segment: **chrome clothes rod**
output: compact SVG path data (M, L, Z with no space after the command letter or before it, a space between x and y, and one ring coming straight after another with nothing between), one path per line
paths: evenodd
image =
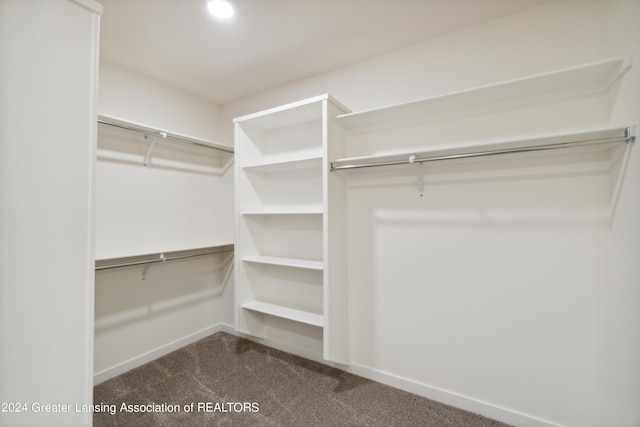
M161 253L150 259L150 255L132 256L96 261L95 270L97 271L101 270L125 267L149 264L190 258L203 256L234 251L234 244L197 249L178 251L167 253ZM132 261L126 261L116 262L119 260L125 260L129 259Z
M374 159L341 159L330 163L330 170L334 171L397 165L412 164L439 161L471 158L489 156L519 153L536 152L561 149L565 149L573 147L588 146L622 142L629 143L635 139L632 128L626 127L617 135L570 141L554 143L499 149L453 154L434 155L423 157L414 154L408 155L404 158L398 160L399 155L389 156L381 156L381 158L388 157L395 157L397 160L377 161L369 161Z
M106 116L100 115L97 121L100 124L106 125L142 134L146 136L156 137L184 144L192 145L204 148L212 149L230 153L234 153L234 148L224 145L175 134L165 131L154 129L149 127L126 122L122 120L117 119Z

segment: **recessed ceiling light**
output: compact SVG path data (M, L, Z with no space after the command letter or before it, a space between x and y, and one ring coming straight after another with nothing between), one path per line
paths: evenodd
M233 16L234 12L233 8L230 3L224 0L209 0L207 6L210 13L215 17L223 19L227 19Z

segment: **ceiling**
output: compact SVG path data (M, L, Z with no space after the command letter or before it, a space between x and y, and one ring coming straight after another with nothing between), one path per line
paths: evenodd
M101 58L133 69L221 105L252 94L306 78L377 55L539 5L550 0L230 0L235 8L235 16L228 20L218 20L208 13L205 0L100 0L104 6L101 28Z

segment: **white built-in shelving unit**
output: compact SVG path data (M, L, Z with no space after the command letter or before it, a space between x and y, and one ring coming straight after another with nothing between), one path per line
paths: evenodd
M584 151L606 151L635 139L635 124L532 135L524 133L519 138L438 143L434 144L430 132L421 127L429 123L446 122L453 126L465 118L581 99L606 97L632 65L632 56L614 58L402 104L354 113L348 111L326 95L309 99L235 119L236 213L236 330L250 335L269 339L274 327L268 319L281 318L290 322L322 329L324 359L348 364L347 213L347 174L333 172L375 167L447 160L471 161L475 158L509 154L515 157L576 147ZM414 140L425 140L424 147L407 151L402 140L379 144L379 140L395 135L410 136ZM294 345L305 334L288 325L287 345ZM365 153L355 156L346 149L356 138ZM422 172L416 168L419 190L422 195ZM383 152L377 152L376 147L383 147Z
M321 329L323 356L326 360L348 364L348 310L346 266L346 186L342 178L329 174L329 157L345 151L344 135L333 118L348 111L327 95L323 95L235 119L236 151L235 167L236 191L236 329L240 332L263 338L270 338L271 318L287 319L287 330L295 330L294 334L306 334L305 325Z

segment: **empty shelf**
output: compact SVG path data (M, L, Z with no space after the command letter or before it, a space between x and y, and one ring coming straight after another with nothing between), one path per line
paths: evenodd
M245 166L243 168L248 171L264 173L271 173L276 172L278 173L303 169L320 168L322 165L322 157L309 157L311 158L306 158L274 162L265 162L264 164L260 164Z
M441 95L406 103L366 111L343 114L337 120L351 132L362 132L386 128L419 124L434 120L443 120L461 116L469 116L501 108L512 108L571 98L577 96L597 95L606 92L631 66L631 56L619 57L512 80Z
M325 264L321 261L317 261L301 259L265 256L253 256L243 258L243 261L248 262L282 266L315 270L323 270Z
M309 208L308 210L296 209L287 210L285 209L274 210L260 211L248 211L242 212L242 215L250 216L251 215L259 216L262 215L322 215L323 213L322 206L317 208Z
M98 114L98 123L143 134L143 135L156 136L179 143L197 146L205 148L217 150L229 153L234 153L234 147L219 143L168 131L160 130L153 127L130 121L103 114Z
M319 327L324 327L324 320L322 315L310 312L259 301L252 301L242 305L243 308L249 310L258 312L282 318Z

